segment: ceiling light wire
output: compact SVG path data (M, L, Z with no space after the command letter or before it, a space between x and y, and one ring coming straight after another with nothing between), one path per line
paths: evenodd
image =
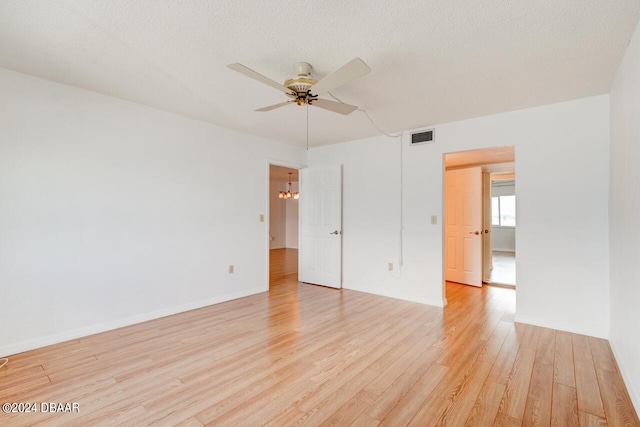
M370 116L367 110L363 108L358 108L357 112L358 111L360 111L364 113L367 118L376 129L377 130L382 134L388 137L395 138L401 138L402 136L402 132L399 133L395 135L386 133L386 132L379 128Z
M402 136L402 132L399 133L395 135L391 134L388 133L382 130L374 121L370 116L367 110L363 108L358 108L357 111L363 112L367 118L378 132L388 137L395 138L401 138ZM330 92L327 92L333 99L343 104L345 103Z
M358 108L357 111L363 112L367 118L375 128L377 130L384 135L391 138L400 138L400 166L399 177L400 181L399 202L400 229L399 230L399 260L400 273L404 263L403 251L404 243L404 205L403 201L404 197L404 181L403 177L404 173L404 161L403 142L402 138L403 134L402 131L395 135L387 133L380 128L369 115L367 110L363 108ZM335 100L343 104L345 103L330 92L326 92Z
M404 167L403 140L404 139L400 138L400 169L399 173L400 177L399 205L400 211L400 219L399 242L399 263L400 271L402 271L403 263L403 253L404 217L404 206L403 202L404 196L404 181L403 177L404 173ZM400 136L403 134L401 132Z

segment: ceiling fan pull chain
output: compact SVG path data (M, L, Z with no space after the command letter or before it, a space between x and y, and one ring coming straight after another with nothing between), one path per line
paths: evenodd
M307 152L309 149L309 118L308 111L309 113L308 103L306 106L306 146Z

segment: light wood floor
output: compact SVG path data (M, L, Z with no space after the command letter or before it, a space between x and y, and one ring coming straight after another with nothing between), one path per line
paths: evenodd
M272 288L286 282L293 282L297 281L298 265L298 249L284 248L282 249L274 249L270 250L270 288Z
M514 290L494 287L475 288L450 284L447 288L449 306L444 309L347 290L336 290L279 279L268 292L12 356L8 365L0 370L0 402L78 402L80 414L0 414L0 425L20 426L45 425L176 425L281 426L298 425L375 426L430 426L553 425L558 426L639 425L606 341L513 322Z

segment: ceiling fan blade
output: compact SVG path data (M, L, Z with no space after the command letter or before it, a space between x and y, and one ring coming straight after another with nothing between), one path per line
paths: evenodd
M292 100L289 100L291 101L287 101L269 106L265 107L255 110L253 111L259 112L263 112L272 110L278 108L282 107L296 101Z
M316 99L311 102L312 106L320 107L321 108L341 114L345 115L349 114L357 109L359 107L348 104L342 103L324 99Z
M291 93L292 91L286 87L258 73L239 63L233 63L226 66L235 71L245 75L256 80L272 87L285 93Z
M320 95L350 82L369 73L370 69L367 64L359 58L354 58L354 59L319 81L313 86L310 88L310 92L315 95Z

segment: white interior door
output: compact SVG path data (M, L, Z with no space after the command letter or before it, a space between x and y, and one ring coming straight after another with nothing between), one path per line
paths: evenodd
M300 281L337 288L341 288L342 271L341 267L342 255L342 171L341 164L327 167L301 169L300 174L300 227L299 270L298 275Z
M482 172L480 167L469 168L449 171L445 174L446 225L445 236L445 248L446 260L445 279L449 281L476 286L482 286L482 241L483 237L482 228Z

